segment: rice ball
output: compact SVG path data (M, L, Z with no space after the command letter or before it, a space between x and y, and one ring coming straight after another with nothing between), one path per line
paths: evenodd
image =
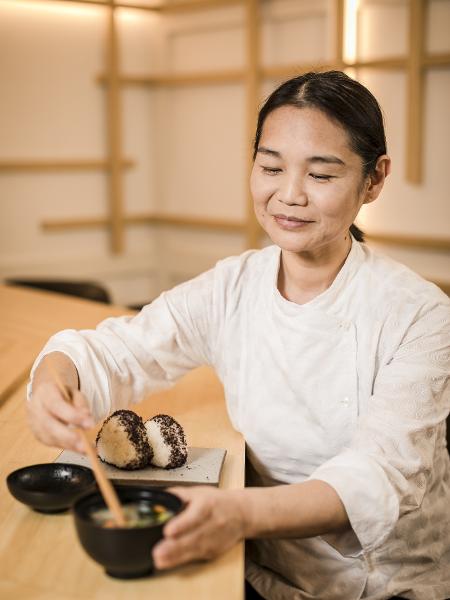
M97 436L96 441L97 453L102 461L121 469L132 470L143 468L149 465L152 458L153 452L148 440L145 426L142 418L131 410L122 409L114 412L105 420Z
M155 466L170 469L179 467L185 464L187 459L187 446L185 434L183 428L173 417L163 414L159 414L148 420L144 423L148 439L153 451L153 456L151 463Z

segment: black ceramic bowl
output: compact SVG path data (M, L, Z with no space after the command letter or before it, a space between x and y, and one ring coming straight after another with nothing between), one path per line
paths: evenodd
M68 510L79 496L93 490L95 486L95 479L92 471L86 467L63 463L47 463L28 466L17 470L7 476L7 485L10 492L17 500L40 512L47 513L56 513Z
M104 567L109 576L126 579L147 576L153 572L152 549L157 542L163 537L162 531L165 524L156 524L131 528L123 527L106 528L93 521L92 514L106 506L99 492L87 494L77 500L73 507L76 528L79 539L83 548L92 559ZM175 514L179 513L183 506L182 501L176 496L158 488L115 485L121 504L133 503L148 505L160 504Z

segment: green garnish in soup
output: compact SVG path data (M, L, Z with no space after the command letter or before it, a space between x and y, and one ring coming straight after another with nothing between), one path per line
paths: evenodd
M125 527L132 528L146 527L152 525L158 525L166 522L174 513L163 506L159 504L151 504L139 502L122 505L123 510L126 522ZM91 512L90 517L97 525L108 528L117 526L111 512L108 508L101 508Z

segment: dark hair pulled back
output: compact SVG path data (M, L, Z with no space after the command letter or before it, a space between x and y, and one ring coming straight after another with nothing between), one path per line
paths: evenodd
M341 71L328 71L324 72L309 72L291 79L285 82L272 92L263 105L259 112L254 143L254 159L257 152L264 124L267 117L272 111L283 106L293 106L299 108L311 107L321 110L340 125L347 133L352 150L361 157L363 164L363 173L364 177L374 172L378 158L387 152L383 116L378 102L367 88ZM353 223L349 230L358 241L364 241L364 233Z

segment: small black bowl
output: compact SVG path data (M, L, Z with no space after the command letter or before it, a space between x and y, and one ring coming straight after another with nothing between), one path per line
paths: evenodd
M93 490L95 485L95 479L93 473L89 468L72 464L60 463L47 463L28 466L17 470L9 474L7 478L7 485L11 494L19 501L42 513L58 513L68 510L79 496Z
M90 557L105 568L107 574L113 577L127 579L147 576L153 572L154 568L152 557L152 550L155 545L163 536L164 523L131 528L123 527L105 528L94 521L91 516L93 512L106 507L100 492L89 494L78 499L73 506L76 530L82 546ZM151 505L160 504L175 514L179 513L183 507L182 501L176 496L159 488L114 485L122 506L128 503L134 503Z

